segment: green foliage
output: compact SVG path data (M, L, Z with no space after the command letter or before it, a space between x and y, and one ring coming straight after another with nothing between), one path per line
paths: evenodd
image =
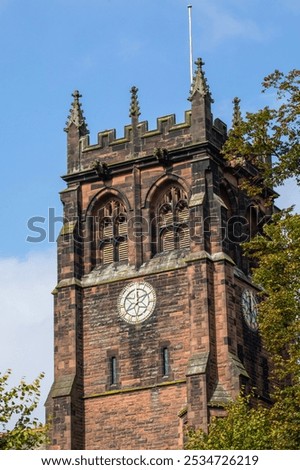
M248 256L254 256L258 261L258 266L253 271L253 281L262 287L262 299L259 305L259 328L267 349L271 354L274 365L274 373L280 381L287 381L292 384L296 385L300 383L300 260L300 214L294 214L289 210L285 210L273 215L272 222L264 226L264 235L256 237L245 246Z
M226 406L226 417L211 420L208 435L201 430L189 430L186 449L253 449L296 450L300 448L300 215L293 213L290 208L273 215L271 222L264 226L263 233L244 245L246 254L256 260L256 266L253 270L253 282L262 287L261 300L258 306L258 318L259 330L266 349L270 354L273 364L272 376L275 384L272 396L274 403L271 408L264 408L259 405L250 407L251 397L240 396L236 401ZM293 70L286 75L277 70L263 80L263 91L275 89L279 107L272 109L267 107L255 113L247 113L244 121L237 110L234 126L224 147L223 152L230 164L239 170L241 188L245 189L250 197L266 196L266 189L276 185L283 184L286 179L292 177L300 184L300 70Z
M40 382L45 374L41 374L29 385L23 380L16 386L10 388L8 383L11 373L10 369L4 374L0 374L0 450L20 450L33 449L43 444L46 440L46 429L38 420L32 417L32 413L37 407L40 395Z
M250 397L246 397L241 394L235 401L225 406L226 417L222 418L213 417L209 427L209 433L207 434L200 429L188 431L188 440L185 449L212 450L249 450L272 449L272 442L270 442L271 424L268 409L261 407L254 409L249 406Z
M293 70L285 75L277 70L265 78L262 84L264 93L268 90L275 92L278 106L273 108L266 107L254 113L246 113L245 119L239 119L229 133L229 137L223 148L223 153L232 166L244 167L247 171L247 176L242 179L241 186L254 196L264 194L264 189L282 184L288 177L294 177L300 183L300 91L299 87L300 81L300 70Z
M273 449L284 450L288 449L291 450L300 450L300 389L299 384L277 389L274 395L275 402L270 411L272 426Z
M264 235L256 237L245 245L247 254L256 258L259 264L253 271L253 281L262 287L261 301L258 307L259 314L258 319L260 333L273 362L273 380L277 385L273 394L274 404L270 413L273 423L273 435L278 449L300 449L300 443L300 215L293 213L290 208L273 215L272 222L264 226Z
M233 402L224 406L226 413L225 418L219 418L213 417L209 427L209 432L207 433L200 429L197 430L189 429L187 433L187 438L186 449L205 450L293 450L299 449L300 443L300 412L299 405L300 401L299 388L288 387L276 393L276 400L274 406L270 408L265 408L259 404L250 406L251 396L246 397L242 394Z

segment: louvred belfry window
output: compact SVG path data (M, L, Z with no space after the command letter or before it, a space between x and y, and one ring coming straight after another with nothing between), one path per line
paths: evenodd
M128 261L128 245L127 222L127 215L125 206L118 199L111 199L101 208L99 212L100 242L99 246L101 254L100 257L102 264L108 264L113 262L124 261Z
M158 208L158 252L167 252L177 249L188 248L190 247L189 226L189 213L187 196L183 189L176 186L172 186L164 193L160 201Z

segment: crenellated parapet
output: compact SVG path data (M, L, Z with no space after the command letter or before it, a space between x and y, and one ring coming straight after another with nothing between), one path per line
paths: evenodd
M146 147L149 140L151 146L154 140L155 141L161 140L162 141L166 140L170 133L170 139L173 140L173 136L176 131L188 136L191 123L191 111L185 111L185 120L181 123L176 123L176 118L175 114L168 115L157 118L157 127L154 129L149 129L148 121L142 121L137 123L138 138L140 139L142 147ZM123 136L117 138L115 129L105 130L98 133L97 144L91 146L88 140L84 149L85 150L94 148L105 149L107 152L107 148L131 143L133 139L133 124L124 125L124 132Z
M154 156L154 149L162 148L171 151L208 142L219 150L222 146L227 136L227 129L225 124L219 119L214 120L211 110L212 98L203 70L204 63L199 58L196 62L197 68L189 98L191 109L185 112L184 121L177 123L175 114L157 117L157 125L155 129L149 129L148 121L139 121L140 111L138 96L138 88L133 86L130 91L131 95L129 115L131 123L124 126L123 136L118 137L115 129L109 129L98 132L97 144L91 144L79 102L79 92L74 93L75 98L66 130L68 134L68 174L81 172L89 169L96 160L104 162L109 166L114 165L130 160L142 159ZM70 125L80 131L75 136L69 132ZM86 132L82 132L83 127Z

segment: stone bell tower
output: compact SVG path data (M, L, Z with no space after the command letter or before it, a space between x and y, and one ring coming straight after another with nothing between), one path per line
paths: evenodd
M227 136L226 125L219 119L214 119L211 111L212 97L203 70L203 63L199 58L190 95L191 109L185 112L185 122L177 123L174 115L158 117L156 130L149 130L147 121L141 121L137 87L131 89L130 124L125 127L123 137L117 139L115 130L100 131L96 144L90 144L86 122L81 108L79 91L75 91L67 125L67 172L63 179L67 186L61 193L65 222L58 239L58 282L54 291L55 359L55 379L47 401L47 413L51 427L51 449L177 449L183 446L185 425L206 428L212 416L222 414L221 404L237 396L242 385L254 386L262 399L268 401L267 358L261 344L256 321L256 287L251 283L248 260L242 256L240 244L248 236L254 213L262 217L267 211L263 200L251 200L240 189L240 180L252 174L255 168L228 164L220 153ZM234 106L234 121L240 119L239 103L236 99Z

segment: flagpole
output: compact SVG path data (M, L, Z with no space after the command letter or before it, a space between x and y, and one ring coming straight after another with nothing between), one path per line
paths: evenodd
M190 3L188 6L189 28L189 50L190 68L190 82L192 85L193 77L193 59L192 40L192 6Z

